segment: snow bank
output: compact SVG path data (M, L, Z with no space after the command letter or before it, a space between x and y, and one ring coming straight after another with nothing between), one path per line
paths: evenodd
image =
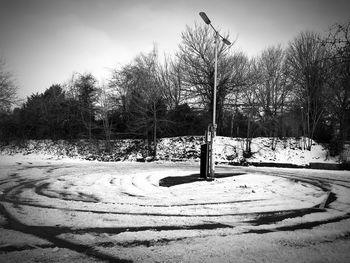
M246 163L281 163L306 166L312 162L331 163L336 163L338 159L330 156L327 149L313 141L311 151L303 149L302 144L303 138L299 139L291 138L280 139L272 138L251 138L251 156L247 157L244 153L245 145L245 139L241 138L233 138L217 136L215 144L215 160L219 163L239 164ZM135 140L128 139L124 140L115 140L111 142L111 151L106 151L105 141L95 141L91 143L86 140L68 141L61 140L57 141L47 140L30 140L20 144L0 145L0 154L4 156L17 154L28 155L32 154L45 156L58 159L65 158L104 161L140 161L142 162L152 160L148 155L148 148L147 143L143 140ZM158 140L156 160L177 161L200 161L200 148L204 141L204 136L186 136L182 137L163 138Z
M277 138L270 138L260 137L251 139L251 152L252 156L248 158L244 158L245 141L246 139L239 138L217 137L216 142L217 145L216 160L220 162L234 162L238 163L244 161L251 163L257 163L261 162L268 163L281 163L305 166L309 165L312 162L319 162L336 163L339 158L330 157L329 152L326 148L312 140L311 150L303 149L303 142L306 138L295 139L297 138L286 138L282 140Z
M281 163L306 166L313 162L319 162L336 163L339 158L330 157L329 152L326 148L312 140L312 145L311 150L303 149L303 142L305 138L295 139L297 138L286 138L282 140L277 138L268 138L260 137L251 139L251 148L252 156L248 158L244 153L246 139L217 136L215 142L215 160L220 163L238 164L247 163L257 163L261 162L268 163ZM200 155L200 147L204 142L204 138L192 136L190 137L177 137L160 139L157 151L159 159L166 160L186 160L191 159L199 161ZM274 144L274 150L272 146Z

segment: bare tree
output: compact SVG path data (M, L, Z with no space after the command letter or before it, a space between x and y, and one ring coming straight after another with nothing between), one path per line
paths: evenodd
M246 136L243 142L244 156L249 158L251 154L251 140L254 135L256 131L255 127L253 127L258 116L259 112L259 101L257 92L255 92L260 79L259 77L259 73L256 59L251 59L248 64L247 69L247 79L244 88L239 91L240 100L241 108L247 119L247 127Z
M161 90L163 93L165 100L166 98L167 104L169 109L176 109L178 106L186 101L186 94L184 90L183 77L183 73L181 67L181 58L173 58L169 57L165 57L164 63L162 65L158 64L158 80L159 84L162 88Z
M330 65L330 73L331 73L327 79L327 84L328 88L325 95L329 111L329 113L334 121L335 131L336 139L335 137L336 145L336 153L341 153L344 143L347 138L349 132L350 112L350 22L334 25L330 30L329 34L323 41L324 45L330 50L328 58Z
M106 146L106 150L109 151L111 150L111 138L113 125L113 121L111 118L111 116L114 110L118 108L118 104L117 95L115 91L112 87L105 84L103 84L97 88L97 119L98 117L102 121L105 138Z
M16 104L18 102L17 93L17 87L15 84L15 82L12 74L6 70L6 67L5 62L1 57L0 59L0 112L6 112L10 110L12 106Z
M214 42L215 38L212 31L206 26L200 26L195 24L193 28L187 26L186 30L182 34L182 42L180 45L180 50L177 55L181 62L181 69L183 73L183 81L186 92L190 95L190 100L196 102L211 114L213 111L213 102L214 96L213 92L214 80L214 73L215 55ZM217 120L219 132L221 127L223 112L223 106L228 94L234 89L241 85L241 79L239 79L239 73L234 70L239 68L238 64L242 60L241 53L234 56L229 53L232 46L227 46L221 42L218 45L218 67L217 90Z
M308 138L306 146L307 150L311 150L311 141L314 137L314 134L320 119L324 111L323 94L325 86L325 81L327 74L327 67L325 59L326 55L326 49L319 40L321 38L317 34L310 32L303 32L296 37L290 44L287 53L287 59L288 73L291 81L294 87L293 90L296 99L296 103L300 105L300 108L304 110L305 118L306 135Z
M252 91L256 94L256 98L259 105L259 117L262 123L265 135L273 138L271 147L275 150L276 142L279 132L282 134L283 123L282 125L279 120L283 115L291 88L288 84L285 72L285 55L280 45L275 47L271 47L263 51L260 57L258 58L256 67L257 77L257 82L254 90Z
M91 143L92 137L92 131L95 127L95 119L96 109L95 105L97 97L97 87L96 85L97 81L94 76L90 73L81 74L79 73L74 73L71 79L65 86L67 91L66 92L67 96L77 101L79 106L79 113L81 117L81 121L85 128L88 134L88 137Z
M157 64L157 52L154 48L153 52L146 55L142 54L137 57L134 61L120 70L115 72L114 79L118 86L123 90L125 107L128 114L128 128L129 132L135 135L141 135L148 140L150 152L155 156L156 154L158 132L160 131L166 122L165 116L166 108L164 97L163 98L164 93L161 89L158 81ZM153 148L151 145L151 140L153 143Z

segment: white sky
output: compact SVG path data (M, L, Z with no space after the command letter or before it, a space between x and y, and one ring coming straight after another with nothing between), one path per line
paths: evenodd
M285 47L300 31L313 30L320 33L326 32L331 25L337 22L347 22L350 18L350 1L344 0L202 0L94 0L0 0L0 56L4 58L10 71L15 75L19 89L19 96L23 98L33 93L42 92L53 84L62 83L68 80L73 72L92 72L99 80L108 79L110 70L130 62L138 53L151 51L153 43L157 44L159 52L173 53L177 51L181 36L187 25L193 25L195 21L199 23L204 23L198 15L199 11L204 11L212 21L213 25L225 32L229 32L232 40L238 37L235 47L250 56L255 56L265 48L272 45L281 44Z

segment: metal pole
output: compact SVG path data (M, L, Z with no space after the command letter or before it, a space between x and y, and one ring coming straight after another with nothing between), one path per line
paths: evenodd
M203 20L206 24L211 26L215 33L215 65L214 74L213 105L213 118L212 125L208 125L208 130L211 130L210 152L210 157L209 155L210 163L210 177L214 179L215 173L215 162L214 158L215 154L215 146L214 148L216 133L216 99L217 77L217 64L218 42L220 36L226 45L231 45L230 41L221 36L217 30L212 25L210 20L204 12L200 12L199 14Z
M214 76L214 80L213 99L213 119L212 124L213 122L212 130L211 149L211 156L210 160L211 162L210 169L210 174L213 179L215 175L215 150L214 143L215 145L216 127L216 99L217 79L217 58L218 46L217 48L218 42L218 38L219 36L217 31L215 29L215 57Z

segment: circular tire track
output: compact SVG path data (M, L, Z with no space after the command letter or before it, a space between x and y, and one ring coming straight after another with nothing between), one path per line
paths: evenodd
M244 224L245 232L264 233L271 231L285 231L297 229L308 229L318 225L339 221L350 217L350 202L344 194L350 187L350 179L342 177L335 178L329 173L325 175L308 171L289 170L237 168L227 167L217 169L218 173L214 182L206 182L198 178L197 167L187 167L180 169L173 167L154 167L145 171L140 166L111 171L109 167L83 170L79 167L62 167L53 165L21 167L1 181L1 213L6 217L8 222L4 227L45 238L59 247L65 247L79 252L86 251L89 255L106 260L119 261L116 257L111 258L88 245L78 245L58 236L70 233L103 233L116 234L128 231L138 232L151 229L155 231L166 230L197 229L206 230L232 228ZM299 219L312 214L322 215L314 220L304 221ZM170 180L174 184L160 186L166 179ZM256 181L248 180L253 176ZM37 171L33 177L33 170ZM44 217L49 214L54 216ZM276 185L280 186L276 191Z

